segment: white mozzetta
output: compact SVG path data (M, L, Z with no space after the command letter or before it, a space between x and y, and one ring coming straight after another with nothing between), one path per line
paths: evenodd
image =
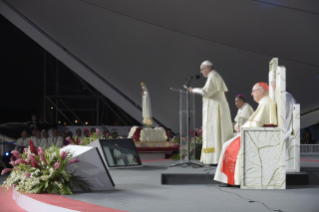
M289 141L287 142L286 161L286 171L293 172L300 172L300 107L299 103L294 105L293 118L293 132L291 136L289 137Z

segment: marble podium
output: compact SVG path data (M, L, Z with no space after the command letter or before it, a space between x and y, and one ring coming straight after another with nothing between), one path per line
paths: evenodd
M270 63L270 72L269 76L273 76L270 74L276 74L276 91L273 92L270 88L270 96L276 102L277 112L277 117L278 127L242 128L241 133L240 163L241 177L241 189L286 189L286 160L285 156L286 152L285 132L285 110L286 94L285 96L286 88L286 72L285 67L278 66L278 59L274 58Z

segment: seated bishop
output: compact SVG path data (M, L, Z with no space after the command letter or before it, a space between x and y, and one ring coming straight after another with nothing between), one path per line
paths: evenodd
M220 186L240 185L240 162L239 155L240 145L240 134L224 143L218 165L216 171L215 175L214 180L224 183L219 185ZM259 105L255 112L251 115L246 123L241 127L259 127L276 126L277 122L276 107L274 102L269 96L269 87L266 83L262 82L257 82L253 87L252 91L252 95L254 99Z
M239 127L245 123L240 123L241 120L240 119L242 118L246 120L252 115L254 111L252 107L246 101L246 99L244 95L242 94L238 94L235 99L235 104L238 109L237 115L236 116L234 120L234 131L239 132Z

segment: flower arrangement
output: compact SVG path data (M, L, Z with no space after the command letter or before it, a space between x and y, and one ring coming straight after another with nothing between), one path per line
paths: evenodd
M7 168L2 171L1 175L3 175L9 171L11 171L11 173L1 186L5 188L6 192L10 186L15 185L14 190L24 193L50 193L73 194L71 190L76 186L85 191L90 191L91 185L81 177L77 176L66 170L67 166L73 163L79 162L79 158L72 158L72 154L63 150L60 154L59 149L54 146L44 149L40 147L37 149L31 139L29 142L29 148L25 148L22 154L15 150L12 151L11 164L13 168Z
M202 149L202 129L197 129L196 127L195 132L192 130L190 130L191 137L190 144L189 148L190 148L189 152L192 160L193 159L200 160L201 153ZM180 153L177 154L171 157L171 159L175 159L177 160L181 159L183 160L187 160L187 140L184 136L181 140L179 139L175 139L171 141L178 144L179 142L181 147ZM191 157L195 155L195 159Z

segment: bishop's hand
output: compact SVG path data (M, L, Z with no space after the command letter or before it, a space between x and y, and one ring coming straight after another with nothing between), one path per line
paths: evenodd
M188 87L188 89L191 93L193 91L193 87Z

